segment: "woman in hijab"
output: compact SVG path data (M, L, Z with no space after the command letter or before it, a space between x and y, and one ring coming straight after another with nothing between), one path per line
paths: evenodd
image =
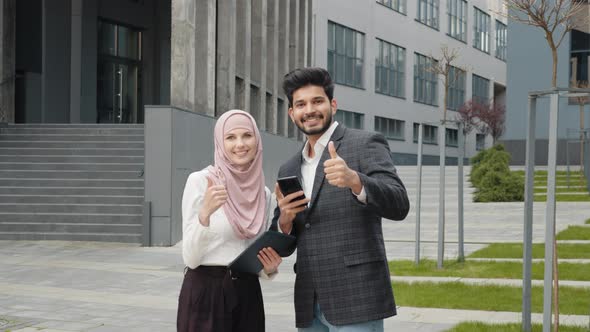
M184 332L225 332L246 331L259 332L265 329L263 301L258 277L272 278L281 262L281 257L271 248L262 249L258 257L264 267L258 275L230 272L226 266L261 234L269 228L270 192L265 186L262 165L262 143L255 121L248 113L238 110L231 110L219 117L214 130L214 165L189 175L185 187L182 202L183 236L183 260L187 267L180 293L177 317L177 330Z

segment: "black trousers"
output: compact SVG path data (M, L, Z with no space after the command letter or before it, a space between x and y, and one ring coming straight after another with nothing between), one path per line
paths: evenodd
M265 322L263 300L258 275L234 273L230 272L226 267L216 266L200 266L195 269L187 269L181 289L179 299L177 317L177 332L265 332Z

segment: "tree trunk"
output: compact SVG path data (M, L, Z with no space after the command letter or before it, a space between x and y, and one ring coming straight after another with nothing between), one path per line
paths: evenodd
M585 139L584 130L584 103L580 103L579 105L580 119L580 135L579 133L580 141L580 170L583 175L584 171L584 137Z
M555 311L555 315L553 327L554 332L559 332L559 276L558 269L557 248L557 244L555 235L554 234L553 241L554 248L553 253L554 257L553 258L553 272L554 270L553 278L553 299L554 297L553 306Z
M557 87L557 71L558 59L558 55L556 47L553 42L552 36L548 36L548 40L551 48L553 62L552 69L552 87L555 88Z

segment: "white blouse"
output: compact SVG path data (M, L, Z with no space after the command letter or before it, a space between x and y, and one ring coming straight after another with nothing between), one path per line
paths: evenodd
M267 203L267 210L265 214L265 222L258 235L251 239L240 239L235 234L225 215L223 208L220 208L210 216L210 223L208 227L201 224L198 217L199 211L202 205L207 186L207 176L210 172L206 169L189 174L183 194L182 203L183 237L182 250L183 260L186 266L193 269L200 265L215 266L226 266L250 245L253 241L270 227L270 216L276 204L271 198L271 191L265 187L265 191ZM268 278L262 269L260 277Z

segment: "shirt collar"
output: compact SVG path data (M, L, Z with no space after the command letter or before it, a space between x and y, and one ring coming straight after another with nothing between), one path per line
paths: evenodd
M335 120L328 129L320 137L316 142L314 148L315 154L315 158L322 153L324 149L328 144L332 135L336 128L340 124ZM307 140L304 147L302 151L303 158L306 160L310 160L308 152L309 152L309 141Z

